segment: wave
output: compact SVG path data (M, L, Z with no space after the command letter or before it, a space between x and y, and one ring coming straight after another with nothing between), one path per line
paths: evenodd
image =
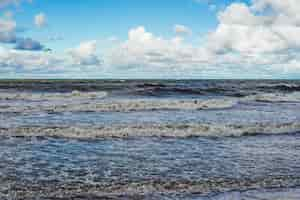
M265 90L275 90L285 92L293 92L300 91L300 85L296 84L283 83L280 83L276 84L262 84L257 87L257 88Z
M182 94L189 95L220 95L234 97L244 97L252 94L264 92L282 92L286 93L291 92L296 92L300 91L300 85L295 83L260 83L254 84L253 82L249 82L249 84L238 84L219 82L211 82L206 84L204 83L200 84L186 83L173 84L153 83L149 83L139 84L136 86L137 90L134 90L134 94L141 95L159 96L170 95Z
M123 99L119 97L105 98L109 95L106 91L96 92L86 92L75 91L67 93L35 93L23 92L19 93L7 92L0 92L0 100L2 100L0 107L0 113L25 113L25 114L41 112L120 112L152 111L165 110L183 110L187 111L194 110L208 110L229 109L234 107L240 103L249 102L278 103L300 103L300 92L284 93L262 93L239 98L235 97L212 98L210 99L194 99L190 98L180 99L168 99L164 98L146 99ZM18 101L24 101L22 102L16 102Z
M74 91L71 93L48 93L44 94L40 93L1 93L0 100L6 100L0 103L0 113L22 113L26 114L42 112L54 113L65 112L132 112L147 111L170 110L196 111L197 110L220 110L233 108L240 103L256 102L271 103L300 103L300 92L286 93L265 93L247 96L248 97L238 98L229 97L206 99L208 100L200 99L158 99L160 98L152 99L128 99L106 98L108 94L105 92L82 92ZM17 104L16 100L25 101Z
M197 110L216 109L220 109L229 108L233 107L236 103L236 101L229 99L212 99L210 100L122 100L85 105L81 105L71 108L71 110L84 111L112 112L125 112L138 111L171 110Z
M195 96L202 95L219 95L241 97L259 92L295 92L300 91L300 81L277 81L275 80L271 81L257 80L253 81L241 80L168 80L8 80L6 81L0 81L0 90L6 90L34 92L71 92L76 90L82 92L108 91L110 93L116 93L126 95L159 96L166 96L171 95L171 96L183 94L184 95L191 95Z
M28 113L44 111L49 112L49 111L54 112L123 112L144 111L167 110L200 110L217 109L221 109L230 108L236 105L237 101L233 99L221 99L199 100L161 100L155 99L157 100L112 100L108 101L88 102L84 103L54 104L39 104L39 106L30 105L22 106L16 106L2 105L0 113L6 113L10 112L19 113L25 112ZM75 100L77 97L81 99L81 96L75 96ZM63 98L63 96L59 96L59 98ZM95 97L91 95L90 97Z
M69 99L73 100L80 99L90 99L103 98L107 96L107 92L101 91L103 92L89 92L71 91L73 92L65 93L42 93L22 92L13 92L15 93L9 92L1 92L0 95L0 100L24 100L33 101L52 100L64 100Z
M137 85L135 90L131 91L130 93L135 95L148 96L161 96L188 95L194 95L198 96L209 95L222 95L230 97L243 97L247 95L247 92L244 91L242 92L239 90L231 88L217 87L207 87L201 86L203 87L189 86L169 86L161 84L145 84L141 85Z
M247 100L253 100L258 102L275 103L293 102L295 102L299 103L300 101L300 92L294 92L292 93L266 93L254 95L246 97Z
M61 126L53 127L34 127L36 126L24 127L0 128L0 135L4 136L21 137L50 137L73 138L83 139L106 138L119 138L142 137L172 137L176 138L197 137L236 137L260 135L273 135L300 132L300 122L295 122L291 123L274 124L268 123L242 124L241 125L233 124L198 124L194 123L188 124L159 124L115 125L96 127L65 127Z

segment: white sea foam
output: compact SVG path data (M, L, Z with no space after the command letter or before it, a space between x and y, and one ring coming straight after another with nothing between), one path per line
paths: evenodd
M0 92L0 100L25 100L32 101L51 100L64 100L68 99L72 100L81 99L90 99L103 98L107 96L107 92L102 91L100 92L89 92L71 91L73 92L65 93L42 93L22 92Z
M61 112L129 112L138 111L161 110L196 110L219 109L231 108L238 102L233 99L211 99L209 100L115 100L111 101L107 100L102 101L79 103L73 102L69 103L55 104L50 103L46 104L19 106L14 106L2 105L0 112L20 112L28 113L44 111Z
M237 137L261 134L265 135L274 134L295 133L300 131L300 122L291 123L273 124L269 123L243 124L239 125L233 124L198 124L194 123L188 124L153 124L121 125L116 125L97 127L26 127L4 128L0 128L0 135L5 136L18 136L27 137L42 136L53 137L76 138L102 138L115 137L119 138L136 137L176 137L180 138L191 137Z
M104 101L106 102L101 102L94 104L90 104L82 105L84 104L74 106L70 106L71 110L79 111L88 110L86 111L117 112L143 111L152 110L195 110L216 109L220 109L229 108L233 107L236 103L236 101L229 99L212 99L210 100L118 100L110 102Z

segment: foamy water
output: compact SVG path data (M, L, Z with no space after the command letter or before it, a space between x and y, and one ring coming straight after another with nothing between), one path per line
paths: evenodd
M246 125L226 124L186 124L149 124L127 125L117 125L97 127L65 127L61 126L47 127L28 127L6 128L0 128L0 135L4 136L23 137L53 137L76 138L86 139L101 138L107 138L112 137L117 138L140 137L175 137L179 138L190 137L236 137L256 135L260 135L283 134L300 132L300 123L289 123L277 124L259 123Z
M217 140L202 138L177 139L165 138L139 138L128 140L113 139L101 140L81 140L46 138L34 138L30 139L18 138L1 138L0 145L1 172L0 177L0 199L8 199L12 197L16 199L93 199L218 199L224 198L229 199L233 197L238 200L248 198L258 200L265 199L269 200L280 199L280 197L299 198L299 192L296 188L300 185L299 148L300 141L299 136L282 135L280 136L267 136L239 138L225 138ZM293 188L287 192L287 188Z
M0 200L63 199L151 199L248 200L299 200L300 172L299 153L300 113L300 82L293 81L133 81L0 81Z
M64 100L76 100L80 99L84 100L85 99L90 99L103 98L108 95L107 94L106 92L86 92L74 91L67 93L43 93L37 92L39 93L25 92L10 92L0 91L0 100L16 100L37 101L43 101Z
M112 100L100 100L96 101L93 99L89 99L90 95L87 95L88 98L82 98L86 95L79 96L81 101L78 101L77 97L62 95L64 96L59 96L61 101L62 102L57 102L58 99L52 96L45 102L40 102L47 98L47 95L37 99L31 97L26 99L28 101L39 101L37 102L25 102L22 105L9 102L1 105L1 110L0 112L5 113L11 112L28 113L45 112L49 111L58 112L132 112L137 111L170 110L194 110L217 109L222 109L229 108L233 107L237 102L233 99L220 99L200 100L196 99L192 100L188 99L176 100L146 100L142 99L138 100L134 99ZM17 98L13 100L21 100Z

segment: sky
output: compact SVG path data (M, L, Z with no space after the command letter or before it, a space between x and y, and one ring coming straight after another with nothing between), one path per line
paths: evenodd
M124 79L128 78L139 79L149 78L184 79L188 78L206 79L300 79L300 0L124 0L0 0L0 78L116 78Z

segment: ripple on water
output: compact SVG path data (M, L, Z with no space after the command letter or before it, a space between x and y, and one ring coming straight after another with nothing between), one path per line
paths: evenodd
M15 195L21 199L29 199L39 196L43 199L54 199L60 197L67 199L79 197L97 199L126 197L128 199L161 199L170 197L194 198L193 194L199 194L197 198L209 195L233 191L249 190L265 188L291 188L300 185L300 156L300 137L296 135L282 135L280 136L266 136L239 138L208 139L202 138L176 139L143 138L129 139L76 140L45 138L2 138L0 142L0 157L2 161L0 165L0 192L1 196L10 195ZM157 198L160 194L164 198Z

